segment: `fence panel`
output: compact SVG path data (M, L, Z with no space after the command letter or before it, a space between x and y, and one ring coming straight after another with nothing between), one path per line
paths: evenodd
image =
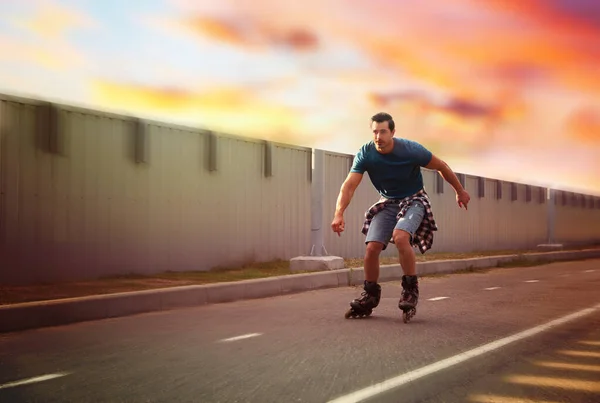
M218 135L211 132L82 109L0 96L0 279L1 283L23 283L90 278L135 272L148 274L166 270L206 270L218 266L232 266L254 261L285 260L310 253L311 244L311 149L225 135ZM423 176L439 229L435 236L432 252L464 252L477 250L531 248L547 241L547 200L540 196L540 188L460 174L472 198L467 212L458 208L453 190L436 172L424 169ZM331 231L330 226L340 188L351 167L353 155L325 152L325 191L323 203L323 226L325 246L330 254L350 258L362 258L365 250L364 235L360 233L365 212L379 197L366 173L345 214L347 230L339 237ZM600 203L599 199L557 191L555 203L555 241L566 243L600 241ZM396 249L391 245L382 256L396 256Z

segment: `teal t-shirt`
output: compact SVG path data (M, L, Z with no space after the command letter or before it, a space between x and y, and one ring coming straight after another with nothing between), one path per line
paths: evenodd
M355 156L351 172L363 174L367 172L373 185L380 194L387 198L403 198L411 195L423 189L423 180L420 168L426 166L431 161L432 153L422 145L414 141L394 137L394 148L390 154L381 154L376 150L374 140L363 145Z

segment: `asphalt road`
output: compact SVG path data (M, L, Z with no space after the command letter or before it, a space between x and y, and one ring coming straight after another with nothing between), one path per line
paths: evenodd
M495 403L530 402L600 402L600 259L525 268L495 269L490 272L421 278L421 298L416 318L404 325L397 304L400 293L400 283L382 283L383 299L371 318L363 319L344 319L349 301L362 291L351 287L316 291L280 297L213 305L0 335L0 402L263 402L345 402L357 401L357 396L371 402L472 402Z

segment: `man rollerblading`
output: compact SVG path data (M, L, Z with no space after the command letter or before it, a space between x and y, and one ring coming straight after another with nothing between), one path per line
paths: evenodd
M422 254L432 247L433 233L438 229L434 219L429 198L424 188L421 167L435 170L456 190L456 199L459 207L467 208L470 197L448 165L416 141L394 137L396 124L390 115L382 112L371 117L371 128L374 138L360 148L355 158L351 169L340 190L331 227L340 237L345 228L344 213L365 172L367 172L373 185L380 195L380 199L367 210L362 231L365 236L366 251L364 259L365 291L360 299L352 300L350 309L345 317L369 315L379 302L381 290L378 284L379 272L379 256L389 243L395 244L403 272L402 285L403 289L398 306L403 312L404 322L410 320L416 312L419 292L414 247L418 247Z

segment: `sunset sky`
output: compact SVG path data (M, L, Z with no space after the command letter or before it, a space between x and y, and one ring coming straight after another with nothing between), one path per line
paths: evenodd
M318 0L289 1L273 0L124 0L0 0L0 92L51 100L264 139L352 154L370 138L369 117L380 110L390 112L397 121L397 136L417 140L449 163L455 171L600 195L600 1L594 0Z

